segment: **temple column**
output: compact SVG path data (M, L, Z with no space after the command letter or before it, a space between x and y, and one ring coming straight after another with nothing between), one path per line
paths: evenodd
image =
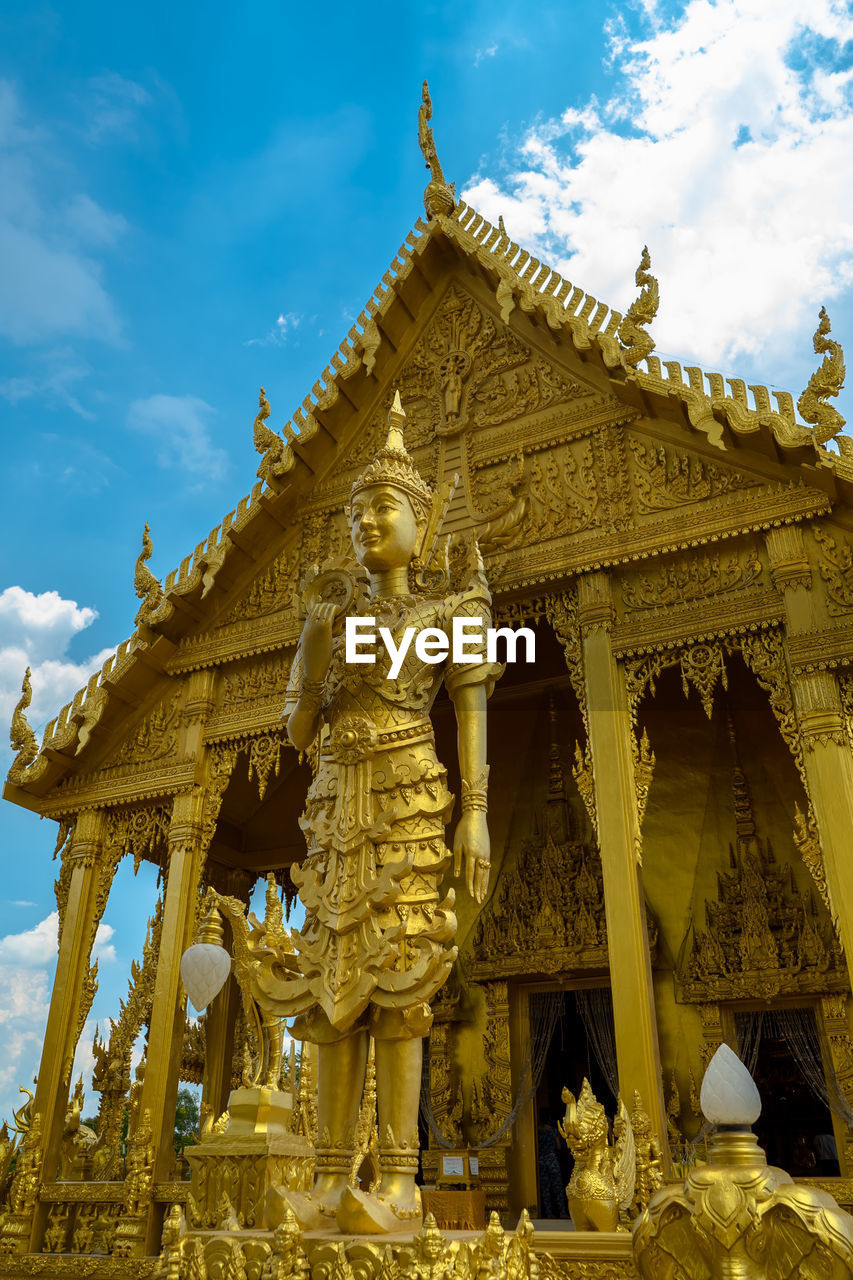
M665 1132L660 1061L644 897L638 851L640 838L631 741L633 732L623 671L613 654L610 639L613 610L610 581L604 572L579 577L578 610L581 631L586 708L595 793L599 845L602 863L609 960L620 1090L626 1106L631 1107L634 1089L639 1091L659 1139Z
M804 781L817 826L829 896L853 985L853 861L850 857L850 841L853 830L853 754L845 722L837 680L832 670L793 672L788 658L794 707L799 725ZM816 615L811 572L799 526L768 531L766 541L773 579L784 599L787 638L821 629L822 622Z
M54 1182L58 1172L61 1142L67 1112L69 1083L79 1030L80 1007L85 1007L87 985L92 983L89 961L95 932L94 915L104 847L106 820L103 811L85 811L78 816L69 846L63 853L60 886L67 877L67 896L58 893L61 931L58 960L33 1107L41 1122L41 1182ZM27 1248L38 1252L44 1230L48 1206L42 1204L33 1216Z
M190 792L175 797L169 832L167 874L164 896L162 935L151 1010L145 1071L134 1133L128 1135L128 1177L126 1181L127 1212L118 1230L122 1238L119 1256L158 1252L161 1229L162 1207L153 1203L153 1186L170 1179L174 1154L173 1137L186 1011L186 997L180 977L180 963L183 952L194 940L200 881L205 851L203 839L204 791L198 786ZM138 1171L134 1185L129 1172L132 1154ZM143 1143L140 1134L146 1123L151 1128Z

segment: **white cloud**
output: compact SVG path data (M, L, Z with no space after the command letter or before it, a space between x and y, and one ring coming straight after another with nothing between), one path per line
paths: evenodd
M49 987L57 952L57 912L53 911L32 929L0 938L0 1100L0 1119L11 1119L12 1110L23 1103L24 1097L16 1097L15 1090L22 1080L30 1081L38 1068L49 1006ZM94 1061L91 1045L96 1024L91 1017L83 1027L75 1058L72 1079L83 1073L85 1085L90 1088ZM117 960L115 947L111 941L115 934L114 928L102 921L97 930L92 954L99 962L100 968Z
M756 353L812 331L820 303L839 297L853 282L853 101L853 74L844 63L843 48L853 37L853 14L843 0L817 0L807 8L795 0L691 0L674 20L658 0L643 3L651 35L645 40L630 39L622 22L610 25L611 55L621 86L605 103L592 99L530 129L512 156L512 169L503 180L480 176L471 181L463 197L494 222L503 213L509 233L582 286L621 310L634 298L633 275L643 243L648 243L661 285L661 308L653 329L659 348L714 363Z
M247 340L243 345L259 345L263 346L272 345L284 346L289 343L303 322L304 317L294 312L281 313L278 316L274 325L263 338L255 338Z
M103 284L103 264L91 255L90 249L110 244L124 230L124 219L101 208L85 193L78 194L64 207L58 207L49 190L51 174L68 163L52 138L27 123L12 83L0 79L0 279L0 335L18 344L51 340L61 335L118 341L121 329L113 304Z
M78 193L69 200L65 215L66 225L83 242L93 245L112 245L127 229L127 222L122 215L105 210L84 193Z
M63 406L87 420L92 420L95 415L85 407L75 392L75 388L90 375L90 369L67 348L57 348L36 354L32 360L32 371L18 374L0 383L0 395L14 406L20 402L34 398L45 400L50 407Z
M34 663L64 651L71 637L90 626L98 616L96 610L64 598L56 591L48 591L37 595L18 586L10 586L0 594L0 637L4 646L24 647Z
M484 59L495 57L498 51L498 46L496 42L484 48L478 48L475 53L474 60L474 67L479 66Z
M209 424L216 412L214 408L198 397L189 395L179 396L157 394L134 401L128 410L127 423L131 429L151 438L155 444L157 464L164 468L177 468L184 484L187 477L197 477L198 485L219 482L227 472L228 460L225 451L213 445L209 433Z
M131 139L136 136L140 113L151 101L151 95L143 86L116 73L108 73L91 79L88 83L88 99L85 105L86 115L85 137L91 144L98 145L113 137Z
M27 716L34 728L40 727L60 710L102 665L113 649L104 649L81 661L74 661L66 657L66 651L72 638L90 626L98 616L94 609L63 598L54 590L37 595L18 586L11 586L0 593L0 723L8 724L20 696L22 677L27 666L31 667L33 698Z
M49 963L56 957L58 914L55 910L29 930L16 934L10 934L0 938L0 964L12 964L39 967Z

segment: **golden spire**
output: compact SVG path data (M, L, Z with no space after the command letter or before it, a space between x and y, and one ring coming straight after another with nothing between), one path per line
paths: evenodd
M836 397L843 387L846 374L842 345L829 337L830 320L825 307L821 307L819 321L813 340L815 354L824 354L823 363L812 375L798 402L799 412L806 422L813 425L813 438L818 445L824 445L839 434L845 425L845 419L834 406L827 403L828 397Z
M412 459L406 449L403 432L406 416L402 406L399 390L395 390L394 397L388 416L389 429L385 443L365 469L353 483L350 496L350 502L359 491L367 487L384 483L404 490L416 505L419 514L428 512L433 502L433 492L416 470Z
M641 293L629 307L618 329L618 337L624 348L623 362L627 372L635 372L639 360L650 354L654 348L654 341L646 328L656 316L659 305L659 285L657 279L650 272L650 256L648 247L644 246L639 265L635 274L635 282Z
M422 101L418 115L418 134L419 144L427 167L430 171L431 179L424 192L425 212L430 219L438 215L449 215L455 207L456 202L453 187L447 184L438 157L430 122L432 118L432 104L427 81L423 80Z
M737 835L739 839L749 839L756 836L756 828L750 793L746 777L740 759L734 724L731 714L727 712L727 730L733 758L732 763L731 788Z

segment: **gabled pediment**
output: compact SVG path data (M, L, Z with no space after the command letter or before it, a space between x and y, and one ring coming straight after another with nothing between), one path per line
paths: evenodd
M451 535L478 537L495 594L507 594L591 568L669 554L688 540L696 547L753 530L825 515L853 494L853 467L814 445L806 428L792 423L789 396L772 412L764 388L753 388L754 408L735 379L725 395L719 378L667 363L667 378L653 355L645 359L646 369L625 366L617 336L621 317L531 258L462 204L452 215L417 224L349 336L280 437L267 431L261 481L165 582L157 606L109 664L48 728L41 756L17 772L14 798L46 796L67 773L85 773L92 761L126 753L139 708L153 706L156 682L200 667L233 664L255 653L283 653L299 636L298 587L308 568L349 548L345 506L353 479L383 440L390 397L399 387L408 417L407 440L418 467L431 484L461 476L445 525Z

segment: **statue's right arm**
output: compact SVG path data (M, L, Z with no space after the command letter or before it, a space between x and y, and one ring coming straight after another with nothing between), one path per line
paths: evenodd
M336 610L336 604L321 601L312 607L304 624L300 643L303 671L301 688L296 704L287 721L287 730L290 741L299 750L306 750L314 740L320 726L320 710L322 703L323 688L332 657L332 625Z

